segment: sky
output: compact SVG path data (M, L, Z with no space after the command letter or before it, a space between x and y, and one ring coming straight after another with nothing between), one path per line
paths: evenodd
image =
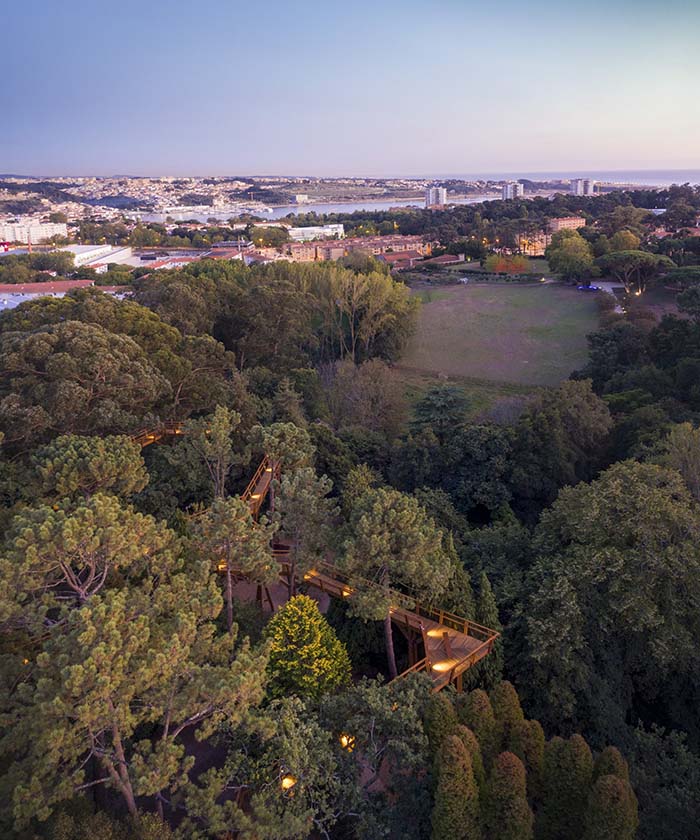
M700 0L372 0L296 0L206 0L119 0L35 0L3 6L0 57L0 172L42 175L205 175L210 174L391 175L700 168Z

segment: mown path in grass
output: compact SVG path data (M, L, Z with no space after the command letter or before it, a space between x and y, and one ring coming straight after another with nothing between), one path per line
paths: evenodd
M551 285L472 284L464 286L442 287L434 298L422 305L416 331L398 367L414 373L423 371L428 376L478 380L521 386L554 385L568 377L572 371L585 364L587 357L586 335L597 328L598 316L594 296L567 286Z

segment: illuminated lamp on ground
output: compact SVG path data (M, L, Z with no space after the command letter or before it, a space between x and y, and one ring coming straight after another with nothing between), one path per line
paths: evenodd
M296 777L289 773L284 773L286 774L281 777L280 784L283 791L288 792L296 785L297 781Z
M355 737L349 734L345 733L340 733L339 740L341 747L349 752L352 752L355 746Z

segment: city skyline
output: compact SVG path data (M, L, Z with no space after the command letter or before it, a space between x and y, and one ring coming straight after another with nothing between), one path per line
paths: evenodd
M508 0L495 10L455 0L359 3L350 10L312 1L300 9L271 1L261 13L239 3L211 2L204 16L180 2L141 5L129 0L112 9L98 9L82 0L69 0L59 8L42 1L31 17L15 6L4 14L5 47L0 63L6 83L0 101L4 124L0 147L0 170L23 175L190 175L254 173L384 177L453 172L510 174L561 171L578 178L600 170L697 169L700 113L691 106L700 60L695 42L700 8L689 0L671 0L661 9L655 2L575 2L565 5L543 0L525 6Z

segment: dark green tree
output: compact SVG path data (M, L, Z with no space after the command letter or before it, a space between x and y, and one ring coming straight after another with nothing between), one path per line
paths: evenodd
M635 840L639 823L637 799L628 781L614 775L601 775L594 784L589 799L585 815L585 830L582 836L586 840Z
M526 797L526 771L520 759L511 752L502 752L496 758L493 764L483 800L482 809L485 836L490 840L532 840L534 818Z
M574 840L582 836L585 824L584 819L593 776L593 758L589 747L580 735L574 735L568 741L556 736L545 745L542 791L542 801L538 813L537 836L545 840Z
M432 840L479 840L481 833L478 790L474 777L470 755L462 740L456 735L448 735L441 748L435 802L432 815Z

